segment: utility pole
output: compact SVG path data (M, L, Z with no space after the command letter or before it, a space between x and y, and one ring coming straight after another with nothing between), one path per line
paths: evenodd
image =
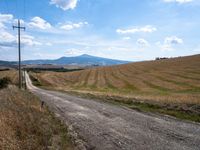
M21 27L19 18L18 21L18 26L13 26L13 31L16 27L18 30L18 47L19 61L19 68L18 66L19 72L19 86L20 90L22 86L22 82L21 69L21 36L20 38L21 34L20 36L21 32L20 34L21 29L24 30L25 30L25 27Z

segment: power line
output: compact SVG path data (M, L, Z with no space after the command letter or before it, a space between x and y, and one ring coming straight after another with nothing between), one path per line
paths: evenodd
M18 29L18 53L19 61L18 65L19 64L18 68L19 72L19 87L21 90L22 86L22 81L21 66L21 30L25 30L25 27L21 26L21 23L19 18L18 20L18 24L17 26L13 25L13 30L16 29ZM23 0L23 4L25 5L22 6L23 8L22 12L23 11L20 15L19 11L19 7L18 0L14 1L16 3L13 3L13 5L15 8L14 12L15 16L21 18L19 17L23 17L24 21L25 19L25 10L26 12L25 7L26 7L25 4L25 0ZM9 1L5 0L5 4L7 13L12 13L10 12L9 11L8 2ZM24 16L21 16L22 15Z
M18 0L14 0L16 1L16 9L17 13L16 14L18 18L20 18L20 14L18 6L20 6L18 4Z
M14 10L13 13L15 14L16 18L18 18L18 14L17 5L17 0L15 0L13 6L14 4L13 8L14 6Z
M21 70L21 30L25 30L25 27L22 27L20 23L20 20L18 20L18 26L13 26L13 29L16 29L14 28L18 29L18 47L19 61L19 87L21 90L22 85L22 81Z
M8 13L8 7L6 2L8 1L2 1L2 5L4 8L5 13Z
M26 0L23 0L23 7L24 5L23 10L23 18L25 21L26 15Z

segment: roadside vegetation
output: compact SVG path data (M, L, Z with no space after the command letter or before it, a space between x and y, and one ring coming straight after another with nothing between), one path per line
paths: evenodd
M142 101L140 100L127 97L116 96L112 95L107 95L100 93L92 93L77 91L64 91L64 92L69 94L72 95L93 100L102 101L116 105L124 106L129 108L132 109L143 112L149 112L167 115L175 117L181 119L193 121L198 122L200 122L200 105L198 104L190 104L170 103L165 103L146 101Z
M71 93L81 93L81 95L94 95L98 97L102 97L102 99L112 99L112 101L118 101L126 104L127 100L133 102L142 102L140 106L146 103L147 104L158 105L160 110L156 109L156 111L174 116L181 118L191 118L189 117L183 117L189 114L189 116L197 115L200 115L200 66L200 55L194 55L196 56L182 57L178 58L161 60L132 63L123 65L112 66L108 67L100 67L81 71L64 73L60 72L59 73L48 71L50 72L30 73L33 77L37 79L41 86L48 89L65 91ZM186 115L182 116L171 111L174 110L182 110L179 112ZM197 119L189 119L191 120L200 120L195 117ZM192 110L192 114L188 113ZM164 110L166 108L168 113Z
M68 135L68 128L57 118L48 110L47 106L41 109L41 103L36 96L29 92L24 90L20 90L14 85L16 77L14 76L15 72L14 70L10 72L0 72L0 82L1 80L4 86L0 90L0 134L0 149L18 150L27 149L31 150L52 149L59 149L72 150L73 146ZM9 79L8 76L13 77Z
M7 80L7 79L11 81L9 82L16 85L18 82L18 72L16 70L12 69L13 70L1 70L0 73L0 78L2 83L2 80Z
M9 85L10 82L11 84L11 79L8 77L2 77L4 78L0 79L0 89L5 88Z

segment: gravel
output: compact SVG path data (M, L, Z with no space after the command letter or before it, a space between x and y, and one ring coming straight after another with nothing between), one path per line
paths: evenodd
M124 107L91 100L68 95L60 92L51 91L45 90L35 87L31 83L30 79L27 74L27 83L28 89L34 93L35 95L39 96L41 100L45 102L56 115L60 117L78 134L78 138L80 138L86 149L105 150L174 150L200 150L200 124L187 121L184 121L170 117L162 115L154 115L156 114L138 112Z

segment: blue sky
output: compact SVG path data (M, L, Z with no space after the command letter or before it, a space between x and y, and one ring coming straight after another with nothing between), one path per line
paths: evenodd
M12 29L12 25L16 25L16 19L20 18L23 26L26 26L26 32L22 31L22 56L23 60L32 59L53 59L65 56L75 56L83 54L88 54L96 56L125 60L136 61L155 59L155 57L171 57L200 54L200 20L199 16L200 12L200 0L110 0L42 0L38 1L26 0L0 0L0 60L17 60L17 31Z

